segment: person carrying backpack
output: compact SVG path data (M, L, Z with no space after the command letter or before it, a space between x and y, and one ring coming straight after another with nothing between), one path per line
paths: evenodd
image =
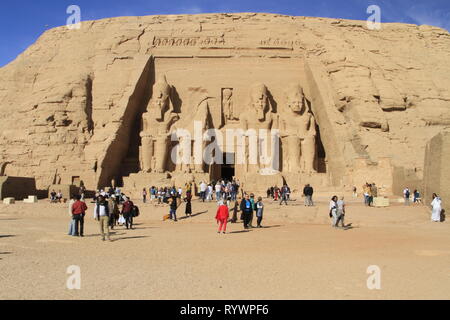
M125 201L122 206L122 214L125 219L125 223L126 229L133 229L133 208L134 206L133 202L126 197L124 199Z

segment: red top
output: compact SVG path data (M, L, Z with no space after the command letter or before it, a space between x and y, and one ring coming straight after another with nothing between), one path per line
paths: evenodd
M72 206L72 214L75 215L84 214L87 209L87 205L84 202L80 201L76 201Z
M132 210L134 205L133 202L132 202L128 200L129 201L124 202L123 205L122 209L122 213L130 213Z
M229 217L229 211L227 206L226 205L222 205L218 208L216 216L216 220L220 221L223 220L227 220Z

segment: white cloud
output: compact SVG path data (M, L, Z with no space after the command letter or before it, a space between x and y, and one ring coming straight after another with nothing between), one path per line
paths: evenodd
M437 10L433 10L427 9L422 6L412 6L405 14L421 25L429 25L438 27L446 29L450 31L450 13Z

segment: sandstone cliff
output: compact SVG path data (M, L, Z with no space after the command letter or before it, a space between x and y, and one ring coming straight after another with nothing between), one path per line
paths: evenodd
M450 33L435 27L398 24L383 24L381 30L368 30L365 21L296 17L268 14L201 14L118 18L83 22L81 30L68 30L65 26L49 30L13 62L0 69L0 167L5 175L36 177L39 189L54 183L72 183L74 179L81 179L91 188L108 183L133 147L133 132L129 129L138 125L138 118L149 99L155 72L155 57L177 60L190 59L244 59L248 57L275 64L298 62L298 69L320 129L329 168L330 180L334 185L358 183L350 178L357 160L362 158L369 167L387 158L392 166L402 169L410 179L422 179L425 147L428 140L450 125ZM173 68L183 68L178 61ZM184 80L196 84L195 78ZM284 74L273 75L281 80Z

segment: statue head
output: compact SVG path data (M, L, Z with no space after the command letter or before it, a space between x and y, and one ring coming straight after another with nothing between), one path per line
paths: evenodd
M223 98L224 100L228 100L232 97L233 93L233 90L231 89L224 89L223 92Z
M162 75L153 86L153 93L152 97L150 101L150 107L155 110L160 111L157 114L161 113L161 118L163 118L164 114L167 110L169 106L170 100L170 93L171 89L167 82L167 81L164 75Z
M268 110L269 105L268 100L268 92L267 87L263 84L260 83L253 85L251 89L251 104L257 113L257 118L262 121L265 117L265 115Z
M289 86L286 92L287 102L288 107L289 107L294 113L303 114L306 108L305 102L305 98L304 94L303 89L299 84L294 84L290 86Z

